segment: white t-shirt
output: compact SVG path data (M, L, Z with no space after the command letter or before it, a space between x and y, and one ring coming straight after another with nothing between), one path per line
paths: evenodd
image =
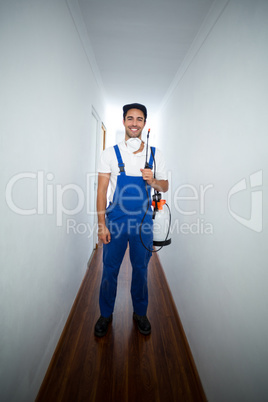
M118 161L115 152L114 147L109 147L103 151L102 151L99 162L98 169L98 173L111 173L110 180L110 186L108 198L111 202L113 199L113 195L115 190L117 179L119 172ZM145 164L146 154L146 147L145 145L143 151L136 154L133 154L127 147L125 141L123 141L118 144L122 159L125 165L125 169L126 175L131 176L142 176L140 169L144 168ZM167 180L167 175L165 161L161 152L159 149L156 149L155 154L155 161L156 167L155 176L157 180ZM151 152L149 147L148 152L148 163L150 158ZM154 166L153 169L154 172Z

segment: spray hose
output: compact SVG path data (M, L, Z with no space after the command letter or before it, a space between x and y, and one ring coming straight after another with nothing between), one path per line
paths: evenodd
M145 182L145 185L148 203L147 201L147 208L139 226L139 231L140 239L144 247L150 252L156 252L160 251L163 247L165 245L169 244L168 239L170 231L171 223L171 213L170 208L166 202L165 200L161 200L161 195L159 191L154 190L154 193L153 200L152 204L154 208L153 215L153 220L155 217L156 213L160 207L161 210L164 204L165 205L166 205L168 209L169 213L169 223L167 232L166 237L162 244L157 250L153 249L152 250L147 247L144 243L142 237L142 228L144 220L149 210L150 206L150 199L148 189L147 182ZM148 157L148 142L150 130L149 128L147 135L146 153L145 168L150 168L148 162L147 163ZM154 177L155 179L156 165L155 158L152 150L151 148L152 157L153 155L154 169Z

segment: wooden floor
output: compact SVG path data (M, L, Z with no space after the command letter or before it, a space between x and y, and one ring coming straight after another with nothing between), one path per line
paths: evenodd
M119 275L116 304L112 324L106 336L102 338L95 338L94 333L94 325L99 316L98 298L102 267L102 249L100 246L95 253L79 292L76 300L36 400L36 402L110 402L179 402L191 402L206 401L204 393L171 295L158 256L154 253L149 265L149 303L148 314L152 327L152 333L148 336L144 336L138 332L132 317L133 312L130 294L131 267L127 250Z

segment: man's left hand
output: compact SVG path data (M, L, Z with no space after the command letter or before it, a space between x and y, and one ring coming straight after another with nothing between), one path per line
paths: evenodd
M145 181L150 185L152 185L154 179L153 176L153 171L151 169L147 168L145 169L140 169L141 173L142 171L142 176Z

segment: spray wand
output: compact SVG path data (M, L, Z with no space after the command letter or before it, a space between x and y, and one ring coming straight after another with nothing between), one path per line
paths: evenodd
M152 204L154 208L153 215L153 220L154 218L156 213L158 209L158 201L159 203L162 197L160 192L155 190L154 191L153 198L153 202ZM150 128L148 130L147 136L146 151L145 168L145 169L150 168L150 166L148 162L148 144L149 140ZM155 177L155 170L154 172L154 179ZM155 164L155 159L154 161L154 166ZM154 158L154 155L153 156Z
M146 169L151 167L149 167L148 158L148 144L149 140L150 128L148 130L147 136L146 151L145 167L144 168Z

